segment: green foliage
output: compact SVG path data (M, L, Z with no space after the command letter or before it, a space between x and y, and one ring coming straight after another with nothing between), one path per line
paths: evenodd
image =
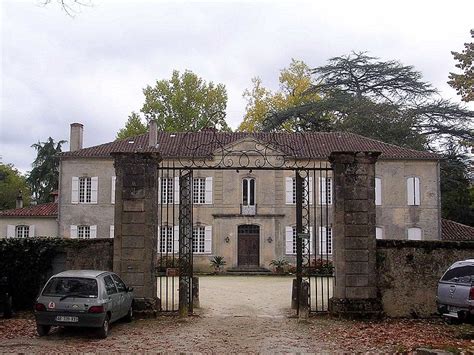
M273 92L263 87L261 79L258 76L252 79L253 88L245 90L243 96L247 101L246 112L243 121L239 127L239 131L254 132L260 131L264 128L264 124L269 112L274 112L286 110L318 101L320 98L318 94L314 92L308 92L314 84L311 74L311 70L307 64L302 61L292 59L288 68L285 68L280 71L279 80L280 86L278 91ZM284 124L283 129L291 131L294 130L298 123L289 121ZM327 122L324 120L324 127L319 128L328 130Z
M210 259L210 265L214 268L216 272L219 272L224 265L226 265L226 262L222 256L214 256L214 257Z
M463 74L450 73L448 84L455 89L465 102L474 101L474 42L464 44L465 49L460 52L451 52L455 60L458 62L455 66L461 70ZM474 38L474 29L471 29L470 33L472 38Z
M16 199L18 195L19 191L21 191L23 198L24 206L28 206L30 202L30 197L31 193L25 177L11 164L6 164L0 163L0 210L16 208Z
M37 150L37 156L32 165L33 169L29 173L27 181L31 187L34 199L39 203L53 202L53 197L51 194L54 190L58 189L59 175L59 161L57 154L61 152L61 146L67 141L61 140L56 143L54 141L50 136L46 142L37 142L31 146Z
M468 141L473 139L472 129L470 123L474 117L474 112L464 107L438 97L437 92L430 84L422 81L422 75L410 66L405 66L397 61L381 61L364 53L354 53L350 55L331 58L327 65L314 69L316 83L308 92L320 94L319 100L281 111L271 113L265 127L266 130L284 130L286 122L297 122L296 129L305 130L311 129L320 130L329 120L331 129L351 132L401 146L418 149L427 149L432 142L447 138Z
M147 121L156 120L159 131L174 132L199 131L206 128L214 128L224 131L231 131L225 120L226 115L227 93L224 84L218 84L216 85L212 82L207 82L192 72L187 70L182 75L175 69L170 80L160 80L156 82L155 86L147 86L143 91L145 98L145 102L141 110Z
M310 272L313 275L317 275L328 276L333 275L334 270L334 266L333 265L332 260L320 258L316 258L311 261Z
M0 239L0 276L8 276L8 282L9 290L12 295L15 309L31 309L34 300L46 280L46 276L51 267L52 261L56 253L56 244L53 239L49 240L34 238L10 238L10 239Z
M464 224L474 226L474 200L468 174L468 158L460 150L460 148L454 145L450 145L445 153L441 162L440 172L441 178L441 199L442 217L448 219Z
M132 112L127 121L124 128L120 129L117 135L116 139L124 139L137 136L146 133L148 130L147 126L142 121L138 113Z

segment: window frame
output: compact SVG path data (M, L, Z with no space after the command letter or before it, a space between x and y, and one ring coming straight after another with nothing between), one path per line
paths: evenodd
M256 206L256 179L253 177L246 177L242 179L242 206ZM253 192L252 189L252 184L253 186ZM252 202L251 204L252 200L253 198L253 204Z
M91 239L91 226L89 225L78 225L77 228L77 239Z
M29 238L30 226L26 225L16 225L15 228L15 238Z
M92 177L84 176L80 177L78 177L78 202L84 204L88 204L92 203Z
M194 178L193 179L193 187L192 191L193 197L193 204L206 204L206 178L198 177Z

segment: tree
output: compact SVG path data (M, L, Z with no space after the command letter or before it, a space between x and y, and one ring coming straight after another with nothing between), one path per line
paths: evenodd
M265 129L280 129L287 122L297 118L308 127L317 127L330 118L333 129L352 132L402 146L418 149L428 148L431 142L441 139L473 140L472 130L469 125L474 113L462 106L443 99L437 96L437 91L428 83L422 81L422 75L410 66L405 66L397 61L381 61L364 53L352 53L351 55L331 58L328 64L314 69L317 84L312 86L310 92L318 92L322 99L286 110L271 113Z
M470 190L470 183L468 169L468 160L466 155L462 153L460 147L452 144L450 144L443 156L440 169L441 175L442 216L444 218L453 220L468 225L474 226L474 200Z
M31 190L34 198L37 203L44 203L51 202L53 199L51 193L58 188L59 174L59 161L57 154L61 152L61 146L67 141L61 140L56 143L54 141L50 136L46 142L39 142L30 146L37 150L37 156L32 164L33 168L29 173L27 181L31 187Z
M227 95L225 87L222 83L216 85L212 82L208 83L192 72L187 70L182 75L175 69L170 80L160 80L156 82L155 86L148 86L143 90L145 97L145 102L141 110L145 117L146 121L155 120L159 131L175 132L194 131L198 131L205 128L214 128L224 131L231 131L225 120L226 115Z
M64 10L67 15L74 18L74 14L78 12L82 6L92 6L92 0L56 0L56 1L60 7ZM42 3L43 6L49 5L52 1L53 0L43 0Z
M117 135L116 139L123 139L136 136L147 132L148 130L146 125L142 121L140 115L135 112L132 112L127 121L124 128L120 129Z
M25 178L12 164L6 164L0 163L0 210L16 208L16 199L20 191L24 202L24 206L28 206L30 202L30 197L31 193Z
M460 52L451 52L458 64L454 65L458 68L462 70L462 74L450 73L449 78L448 84L455 89L465 102L474 101L474 42L469 43L464 44L465 49ZM472 38L474 38L474 29L471 29L470 33Z
M252 79L253 88L245 90L243 96L247 101L245 117L239 128L240 131L254 132L262 130L269 112L273 112L285 110L317 101L321 98L314 92L308 93L314 83L311 76L311 70L307 64L302 61L292 59L289 67L281 70L279 77L279 89L276 93L263 87L261 79L258 76ZM286 122L283 128L286 130L293 130L298 124L298 122ZM326 124L324 128L328 128Z

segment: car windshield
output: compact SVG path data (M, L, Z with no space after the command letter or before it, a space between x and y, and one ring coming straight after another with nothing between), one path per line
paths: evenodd
M92 298L98 296L98 288L97 281L94 279L85 278L67 277L55 277L50 280L45 287L43 291L42 295L47 296L55 296L62 297L70 295L75 297L79 297Z

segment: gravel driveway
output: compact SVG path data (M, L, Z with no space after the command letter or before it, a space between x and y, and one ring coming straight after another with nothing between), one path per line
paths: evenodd
M109 337L103 340L96 339L93 332L87 329L73 329L55 328L47 338L36 337L34 321L31 313L24 313L13 319L0 321L0 353L24 352L28 353L71 352L100 352L111 351L138 352L148 351L152 352L261 353L367 351L389 352L410 350L423 347L448 349L454 351L474 351L473 335L471 326L449 326L437 320L386 320L378 322L344 321L322 316L312 318L306 323L290 317L289 301L291 286L291 278L283 277L202 277L201 282L201 308L195 316L181 320L174 317L160 317L156 319L135 320L131 323L117 323L113 325Z

